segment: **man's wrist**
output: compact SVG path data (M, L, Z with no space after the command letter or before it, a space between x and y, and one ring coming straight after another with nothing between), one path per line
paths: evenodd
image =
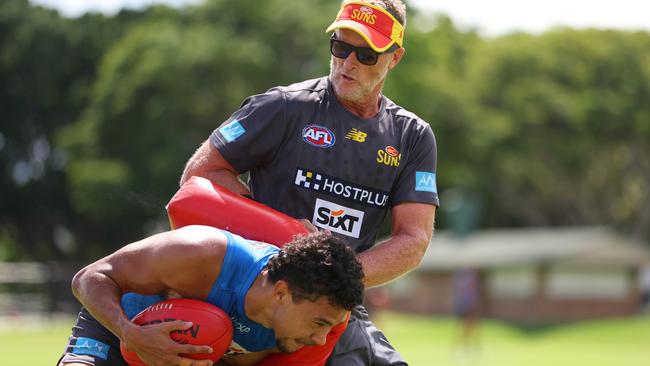
M123 317L119 320L118 329L119 334L115 334L121 341L127 345L131 343L129 342L135 335L139 330L140 326L132 322L125 317Z

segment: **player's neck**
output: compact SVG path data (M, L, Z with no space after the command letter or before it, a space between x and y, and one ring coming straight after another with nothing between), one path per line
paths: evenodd
M258 275L245 296L244 307L245 314L249 319L258 323L267 328L272 329L272 309L270 296L272 293L272 284L270 287L266 269Z

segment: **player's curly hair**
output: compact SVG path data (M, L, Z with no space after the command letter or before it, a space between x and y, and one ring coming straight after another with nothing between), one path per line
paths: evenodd
M299 301L304 300L315 301L322 296L326 297L331 305L350 310L362 303L364 289L363 280L364 276L362 267L355 254L342 240L325 233L318 232L298 237L282 247L278 254L270 259L267 265L269 279L274 283L281 279L287 282L293 298Z

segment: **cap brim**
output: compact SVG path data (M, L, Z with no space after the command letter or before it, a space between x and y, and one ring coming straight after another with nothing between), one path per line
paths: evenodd
M363 37L365 41L369 44L371 48L377 52L385 52L394 42L391 38L387 37L381 33L370 27L364 25L352 20L337 20L326 29L326 32L334 31L335 29L342 28L353 30Z

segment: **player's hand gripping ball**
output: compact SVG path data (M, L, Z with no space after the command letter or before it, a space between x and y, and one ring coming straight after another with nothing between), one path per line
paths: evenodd
M147 325L169 321L180 320L192 322L192 326L189 330L171 332L170 337L175 341L183 344L206 345L212 347L213 352L209 354L184 354L180 356L196 359L209 359L215 362L219 360L227 350L231 343L233 335L233 327L229 316L221 309L206 302L190 299L170 299L152 305L135 316L132 321L139 325ZM120 350L127 363L132 366L147 366L140 359L135 352L130 351L121 343Z

